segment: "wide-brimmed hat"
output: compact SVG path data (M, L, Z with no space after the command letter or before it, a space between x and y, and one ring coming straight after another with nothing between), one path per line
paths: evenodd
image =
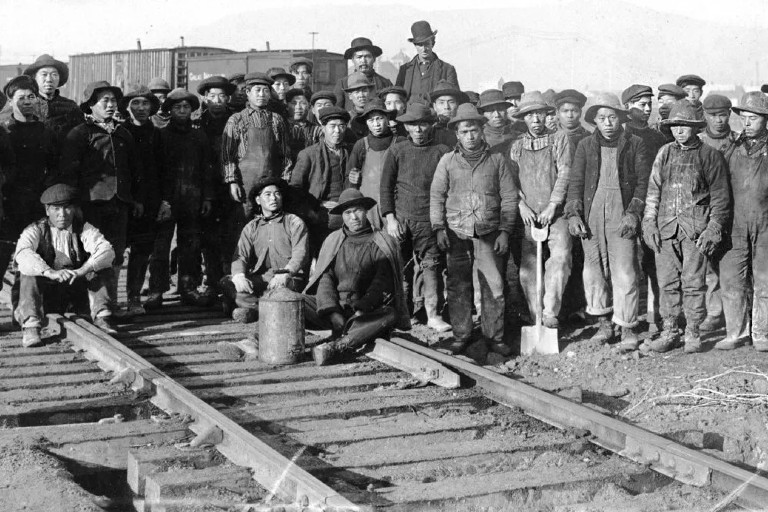
M69 70L67 64L61 61L54 59L50 54L43 54L38 57L35 62L26 68L22 74L35 78L37 71L44 67L53 67L59 72L59 83L58 87L62 87L67 83L69 76Z
M344 53L344 59L350 59L353 57L355 52L362 50L369 50L375 58L382 55L383 51L380 47L374 45L370 39L363 37L358 37L351 40L350 47Z
M304 65L308 66L310 75L313 71L314 64L312 60L308 58L304 57L297 57L289 60L289 70L293 72L295 71L299 65Z
M198 85L197 89L198 95L204 96L209 89L222 89L224 93L230 96L235 92L236 86L223 76L212 76L205 79Z
M467 96L468 100L468 102L476 106L477 106L480 101L480 94L475 91L463 91L466 96Z
M429 23L429 22L423 20L412 23L411 30L412 37L407 40L414 44L419 44L424 42L435 36L437 34L437 30L433 31Z
M702 128L707 125L703 117L703 109L697 107L687 100L679 100L672 105L670 112L669 117L660 122L661 126L665 127L678 126L689 126L697 128Z
M555 107L558 108L563 104L568 103L576 105L580 108L584 107L587 101L587 97L583 94L575 89L565 89L556 94L554 100Z
M502 91L497 89L491 89L482 92L479 96L479 101L477 105L477 109L482 112L487 108L496 105L500 105L507 109L513 105L505 99Z
M687 97L686 91L679 86L675 84L663 84L658 87L658 92L657 97L660 98L665 95L672 96L679 100Z
M502 91L505 98L510 99L519 99L525 93L525 88L522 82L516 81L510 81L502 84Z
M425 122L430 124L435 122L435 117L431 109L426 105L417 102L408 104L405 113L397 117L395 121L402 123L421 123Z
M734 113L739 114L742 112L748 112L763 115L768 115L768 96L761 92L757 91L752 91L744 94L739 101L739 105L732 107Z
M40 198L40 202L45 205L62 205L71 204L78 201L79 193L77 188L70 185L62 184L56 184L47 188L42 194Z
M440 96L451 96L455 98L459 104L466 103L470 100L465 93L460 90L456 84L447 80L440 80L438 82L430 93L430 101L435 102Z
M250 72L244 75L244 80L247 85L265 85L269 87L273 86L274 80L270 76L263 72Z
M476 107L470 103L463 103L458 107L456 116L450 119L447 124L448 128L452 129L459 123L465 121L475 121L483 124L488 121L483 115L479 113Z
M408 95L406 89L400 86L393 85L385 88L378 91L377 96L383 100L385 100L388 94L397 94L401 96L405 100Z
M119 102L123 95L122 90L118 87L110 85L110 83L106 81L96 81L88 84L84 92L84 102L80 104L81 110L87 114L91 112L91 105L95 100L96 95L100 92L105 90L113 92L119 104Z
M653 97L653 91L651 87L646 85L637 84L633 84L622 92L621 98L621 102L626 105L627 103L634 102L640 99L640 98L648 96Z
M267 74L274 82L279 78L284 78L288 81L289 85L293 85L296 81L296 77L292 74L288 72L282 67L272 67L267 70Z
M547 104L541 92L539 91L530 91L522 95L518 109L513 115L516 118L523 118L528 113L539 110L545 110L550 113L554 108Z
M347 82L347 86L342 89L346 92L350 92L358 89L365 88L374 88L375 84L372 79L368 77L365 73L358 71L349 75Z
M118 108L122 113L127 113L131 100L137 98L144 98L148 100L151 106L150 111L150 115L156 114L161 107L159 99L154 95L150 89L146 86L138 84L131 84L126 87L125 93L118 103Z
M171 109L175 104L185 100L189 102L193 112L195 111L201 106L198 97L194 94L182 88L176 88L169 93L166 99L163 103L162 108L163 112L170 112Z
M150 80L147 87L153 92L170 92L172 89L169 83L164 79L160 77L155 77Z
M628 112L624 108L618 97L612 93L601 93L593 98L585 114L584 119L589 124L595 125L595 117L599 108L606 108L614 110L618 115L622 123L628 119Z
M727 96L716 94L710 94L703 100L702 105L705 112L712 114L718 112L730 112L732 105L731 101Z
M386 117L391 118L395 112L387 109L383 101L378 98L374 98L369 101L366 104L361 114L357 115L357 119L365 120L369 114L375 112L379 112L385 115Z
M339 215L348 209L353 207L360 206L368 210L377 204L376 200L369 197L365 197L358 189L350 188L346 188L340 195L337 206L336 206L330 210L331 214Z
M37 83L34 78L23 74L13 78L3 87L2 92L3 96L0 100L0 104L4 105L7 100L11 98L16 91L20 89L32 90L36 94L40 93Z
M333 119L340 119L347 123L350 121L350 113L344 109L336 106L327 107L321 108L318 114L318 119L321 125L325 125L329 121Z
M676 85L680 87L684 87L687 85L695 85L701 87L706 86L706 81L698 75L692 74L687 74L679 77L676 81Z
M310 105L314 105L315 102L320 99L327 99L332 101L334 106L337 101L337 97L333 91L326 90L322 90L316 92L311 95L310 101Z

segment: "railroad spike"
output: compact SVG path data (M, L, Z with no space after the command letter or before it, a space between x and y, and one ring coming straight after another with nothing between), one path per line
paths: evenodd
M116 372L114 376L110 379L109 384L123 384L127 388L131 386L135 382L136 378L136 372L129 368L124 368Z
M214 425L205 429L196 436L189 444L190 447L195 448L210 444L211 445L215 445L221 443L223 439L223 431L218 426Z

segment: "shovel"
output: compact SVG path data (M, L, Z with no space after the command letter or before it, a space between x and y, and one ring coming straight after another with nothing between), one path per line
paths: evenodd
M543 243L548 239L549 227L545 226L541 228L531 225L531 237L537 242L536 267L536 322L534 326L524 326L521 331L521 353L526 356L534 353L547 354L559 354L558 333L557 329L548 328L542 325L543 307Z

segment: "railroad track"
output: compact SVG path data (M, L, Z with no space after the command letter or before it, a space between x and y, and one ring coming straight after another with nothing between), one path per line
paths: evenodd
M82 422L106 443L116 445L109 469L124 469L134 500L120 510L248 510L334 510L731 510L768 504L768 480L567 400L397 336L387 345L390 355L412 363L421 377L459 373L463 387L453 389L428 384L405 372L363 355L340 364L318 368L310 361L288 367L270 367L253 358L234 361L217 350L217 342L241 340L254 328L223 320L216 311L191 309L171 302L160 311L137 319L113 339L75 317L54 317L64 341L31 351L14 346L20 336L11 333L0 340L1 420L10 427ZM122 414L124 425L102 424L101 429L134 428L129 435L101 434L96 420ZM60 439L52 451L59 454L68 441Z

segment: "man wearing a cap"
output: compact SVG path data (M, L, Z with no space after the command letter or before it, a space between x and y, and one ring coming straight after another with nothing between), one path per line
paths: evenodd
M463 104L448 125L457 131L458 145L442 157L437 166L430 190L430 219L440 249L447 252L447 297L454 340L450 348L455 354L464 351L469 343L472 329L473 283L473 263L476 268L480 285L482 334L490 349L508 357L512 350L503 341L505 304L503 271L509 248L509 239L516 221L519 192L514 179L515 169L511 169L508 160L503 153L491 150L489 145L484 141L482 128L487 119L470 104Z
M437 29L433 31L428 22L423 20L412 23L411 30L412 37L407 40L414 44L417 54L412 60L400 66L396 80L396 85L406 88L408 102L420 98L428 100L431 92L435 90L439 81L447 81L453 84L456 89L460 89L456 71L454 66L440 59L433 50L436 40Z
M150 80L148 87L158 100L161 105L166 99L171 90L169 83L164 79L160 77L155 77ZM169 117L159 110L152 118L152 121L157 128L163 128L169 123Z
M658 87L659 115L661 120L667 119L671 110L673 104L678 101L687 97L687 92L676 84L663 84ZM671 142L675 139L669 134L664 133L665 139L667 142ZM654 128L658 130L660 128L660 124Z
M283 287L299 292L303 287L310 260L307 226L298 216L283 211L284 197L288 187L284 180L275 177L261 179L250 192L250 198L258 214L247 224L240 235L237 247L232 259L232 274L225 277L222 286L225 311L238 321L249 324L258 318L258 298L268 290Z
M373 44L370 39L363 37L358 37L352 40L350 47L344 52L344 58L353 62L353 73L340 79L333 90L336 95L336 105L350 111L356 106L348 94L351 90L350 82L360 82L360 78L354 76L359 73L363 75L371 85L373 94L380 90L392 86L392 82L387 78L377 73L374 68L375 60L383 54L381 48Z
M442 270L444 266L444 259L437 244L437 239L430 222L430 188L439 160L452 148L435 142L430 129L434 118L428 106L418 103L412 103L404 114L397 117L397 121L403 124L408 134L408 140L398 142L385 154L381 186L381 212L386 221L386 230L400 245L402 259L405 263L403 284L410 310L415 314L423 305L427 318L427 326L439 332L449 331L450 327L441 317L439 312L442 308ZM423 283L423 290L414 285L414 274L420 272Z
M373 82L368 76L361 72L356 72L348 77L347 86L343 89L349 99L346 105L350 106L348 109L351 119L349 126L350 131L354 136L355 140L362 138L365 134L364 123L361 124L357 118L362 115L368 102L375 97L375 87Z
M296 78L293 74L289 73L282 67L274 67L267 70L267 74L273 81L272 88L279 101L286 103L286 94L296 82Z
M229 107L234 112L239 112L243 110L248 102L248 99L245 90L246 85L244 73L234 73L227 76L227 80L236 87L229 101Z
M507 113L511 103L505 100L501 90L492 89L487 90L480 94L477 109L486 117L487 121L483 128L485 141L493 148L508 143L520 134L513 130Z
M595 339L605 343L614 337L613 323L621 327L621 349L625 351L637 350L639 342L635 329L638 324L638 267L636 251L652 160L642 140L623 129L622 124L628 115L615 95L608 93L598 96L586 113L585 120L597 128L595 133L581 141L575 154L565 211L568 218L570 234L581 238L584 251L583 279L587 302L587 313L599 318L599 327Z
M512 126L515 131L519 133L524 133L527 129L525 122L519 119L515 118L522 95L525 91L524 84L518 81L511 81L509 82L505 82L502 86L502 91L505 99L512 105L508 110L508 116L512 122Z
M579 142L592 133L581 124L582 110L588 99L581 93L573 89L567 89L555 94L554 101L559 126L567 135L571 144L571 149L575 152Z
M390 127L393 132L406 137L407 133L401 124L396 121L395 118L404 114L406 110L406 93L405 89L399 86L391 86L379 91L378 96L384 103L387 110L394 113L390 121Z
M536 244L531 237L530 230L532 226L549 226L549 237L547 242L549 257L546 262L544 275L543 324L556 329L564 290L570 274L572 261L572 242L566 219L562 217L562 207L565 203L570 177L573 152L567 134L561 130L553 133L546 128L546 115L553 110L545 101L541 92L533 91L523 95L516 117L526 123L527 131L513 142L509 152L510 159L517 164L521 196L519 205L520 215L512 242L512 258L519 269L520 281L531 313L537 310L536 275Z
M84 220L78 211L79 190L71 186L60 184L45 189L39 201L45 205L46 215L23 230L16 246L15 260L19 270L19 300L13 315L23 329L23 346L30 347L41 343L40 332L46 313L65 313L71 304L78 314L90 314L93 324L111 335L116 332L111 325L111 314L107 289L115 253L111 245L95 226Z
M687 74L679 77L676 81L676 85L685 91L688 99L696 105L701 105L700 99L703 94L703 88L706 83L704 79L697 75L691 74Z
M401 283L402 264L396 242L381 231L373 229L367 219L366 211L376 204L374 199L363 196L357 189L345 189L330 214L342 216L344 226L330 234L324 242L312 275L304 292L305 296L305 312L307 324L319 328L332 330L334 340L313 347L313 357L317 365L327 364L331 359L345 352L349 352L387 333L393 328L410 330L410 321Z
M433 132L436 142L451 147L455 146L457 140L455 130L450 128L448 124L452 118L456 116L458 106L468 102L468 98L463 92L459 90L458 86L448 81L440 80L429 96L431 105L437 116L437 119L433 127Z
M700 110L687 101L681 100L674 105L667 120L662 121L662 127L669 127L675 141L662 147L654 161L648 187L642 228L644 241L656 254L657 276L661 293L660 308L663 321L663 332L659 338L645 342L641 350L649 349L658 352L665 352L679 345L678 318L682 310L686 318L685 352L698 352L702 350L699 328L705 318L706 262L722 242L723 230L727 229L732 207L730 203L730 186L728 182L728 165L720 152L703 143L697 134L706 124Z
M286 95L286 104L288 112L288 123L291 134L290 140L291 152L291 160L295 162L299 152L310 145L308 141L311 136L314 127L308 118L310 111L310 99L311 97L305 89L299 89L293 88Z
M734 201L730 244L720 263L723 308L726 322L726 338L716 344L715 348L729 350L744 344L751 337L755 351L768 352L768 244L764 240L764 234L768 233L768 133L768 97L760 91L745 93L737 107L732 107L733 112L740 115L744 128L728 158L732 191Z
M295 80L293 87L296 89L300 89L305 90L308 95L312 95L312 89L313 82L312 77L314 64L312 60L305 57L298 57L291 60L289 64L289 72L294 76Z

